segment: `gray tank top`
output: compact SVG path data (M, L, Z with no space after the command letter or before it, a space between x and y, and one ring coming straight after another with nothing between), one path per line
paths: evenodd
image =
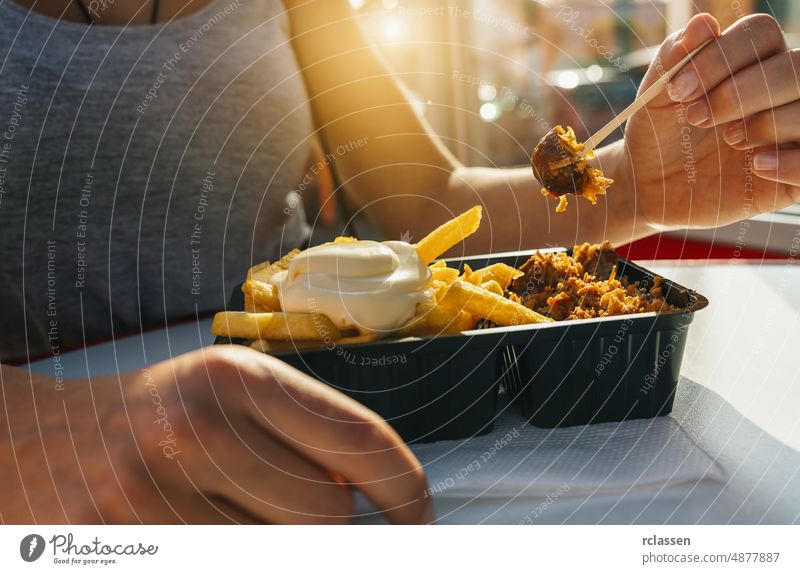
M46 354L176 319L190 318L221 308L252 261L265 259L303 242L309 233L296 192L308 161L312 128L306 94L288 39L288 24L280 0L213 0L206 8L171 23L130 27L92 26L55 20L30 11L8 0L0 0L0 300L2 361Z

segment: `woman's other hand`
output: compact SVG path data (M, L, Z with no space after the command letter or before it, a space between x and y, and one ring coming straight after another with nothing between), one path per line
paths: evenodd
M393 523L420 523L434 520L423 470L406 445L384 420L354 401L277 360L244 347L224 346L202 349L136 372L98 379L66 381L58 391L53 380L3 366L4 404L0 456L4 470L0 479L0 513L5 523L215 523L224 522L347 523L353 510L353 489L361 490Z
M672 81L668 89L630 119L625 138L638 216L654 229L717 226L782 208L800 201L800 149L796 149L800 137L800 51L788 49L780 26L771 16L760 14L744 17L720 34L719 25L711 15L701 14L694 17L685 28L667 38L642 82L640 92L646 89L665 71L706 40L713 39Z

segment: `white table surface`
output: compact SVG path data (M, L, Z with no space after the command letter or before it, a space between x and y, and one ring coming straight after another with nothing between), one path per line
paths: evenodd
M644 266L708 297L710 306L697 314L690 329L681 374L688 379L680 383L672 417L693 442L718 465L725 479L683 486L667 485L654 491L635 489L628 492L565 495L547 504L547 513L537 514L536 522L597 523L800 522L800 345L800 266L783 263L732 263L682 262L645 262ZM203 319L119 339L61 356L66 377L96 376L134 369L211 343L210 320ZM540 494L512 497L433 497L441 523L514 523L530 521L531 509L541 508ZM53 361L46 359L30 364L32 370L53 376ZM373 516L360 521L376 521Z
M655 263L643 262L645 267L707 296L710 302L708 309L696 314L689 333L681 374L717 393L753 422L792 448L800 450L800 301L800 264L774 263L748 264L707 264L703 262Z

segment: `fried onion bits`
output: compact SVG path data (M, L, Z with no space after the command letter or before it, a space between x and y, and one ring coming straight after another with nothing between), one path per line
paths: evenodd
M606 194L606 188L614 181L603 176L602 171L588 164L587 160L594 156L593 152L585 153L583 144L577 141L573 130L570 126L565 130L562 126L558 125L546 133L536 146L531 156L532 167L535 176L543 186L542 193L560 199L555 212L564 212L568 204L566 194L572 193L587 198L592 204L596 204L596 195Z

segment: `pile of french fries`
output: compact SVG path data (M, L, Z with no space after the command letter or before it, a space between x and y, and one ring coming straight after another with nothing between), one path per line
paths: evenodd
M426 289L427 299L417 305L416 316L392 335L397 338L433 336L453 334L472 329L481 320L500 326L520 325L548 322L552 320L505 296L512 281L522 275L521 271L500 262L475 271L465 264L462 272L436 259L479 229L482 212L481 207L477 206L442 225L420 241L416 246L419 257L430 268L431 280ZM212 333L217 336L249 340L254 348L268 353L290 348L354 344L373 341L377 336L372 333L342 332L324 315L317 313L295 313L281 311L279 287L269 281L276 273L288 269L292 259L301 251L295 249L274 263L265 262L251 268L243 285L245 311L228 311L217 313L212 323ZM348 237L338 237L335 242L356 241Z

